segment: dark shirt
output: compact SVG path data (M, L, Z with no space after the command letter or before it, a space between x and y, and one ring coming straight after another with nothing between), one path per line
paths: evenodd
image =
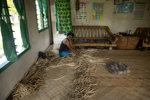
M63 42L62 40L60 47L59 52L65 51L69 51L69 49L67 45L63 43ZM67 40L69 41L68 38Z

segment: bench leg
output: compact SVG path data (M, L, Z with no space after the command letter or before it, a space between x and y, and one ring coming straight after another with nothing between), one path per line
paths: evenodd
M109 50L112 50L112 47L110 45Z

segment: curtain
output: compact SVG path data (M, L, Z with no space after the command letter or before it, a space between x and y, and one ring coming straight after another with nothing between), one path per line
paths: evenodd
M28 48L29 46L29 36L28 35L26 22L24 16L25 18L24 5L24 0L13 0L15 6L20 17L20 23L21 35L23 43L23 47Z
M57 0L56 3L57 10L59 21L59 30L65 34L66 34L71 31L73 31L72 28L71 15L70 0Z
M2 0L0 0L0 15L1 17L2 9Z
M3 47L4 53L8 61L13 62L14 62L18 59L16 51L15 43L14 42L13 33L11 27L10 19L7 17L6 19L6 16L9 16L8 9L6 6L6 2L5 0L1 0L0 3L0 7L1 5L0 10L0 21L1 31L3 43ZM6 15L5 16L4 18L4 12L2 11L3 7L5 7L5 11L4 9Z

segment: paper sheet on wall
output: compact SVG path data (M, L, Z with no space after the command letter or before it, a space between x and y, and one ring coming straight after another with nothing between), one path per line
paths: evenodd
M85 2L80 2L80 7L79 11L76 12L75 19L86 19L87 15L86 8L87 3Z
M117 7L117 13L129 13L133 12L134 4L133 2L129 2L127 1L123 4L118 4Z
M141 4L143 3L140 4L136 3L135 5L134 18L136 20L143 20L144 18L145 7L145 3Z
M103 11L104 3L93 3L92 19L94 20L103 20Z

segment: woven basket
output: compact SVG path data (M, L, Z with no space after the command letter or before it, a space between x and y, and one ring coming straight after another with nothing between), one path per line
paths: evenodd
M133 36L122 36L118 38L117 44L117 48L120 49L127 49L131 50L136 49L137 45L139 41L139 37Z

